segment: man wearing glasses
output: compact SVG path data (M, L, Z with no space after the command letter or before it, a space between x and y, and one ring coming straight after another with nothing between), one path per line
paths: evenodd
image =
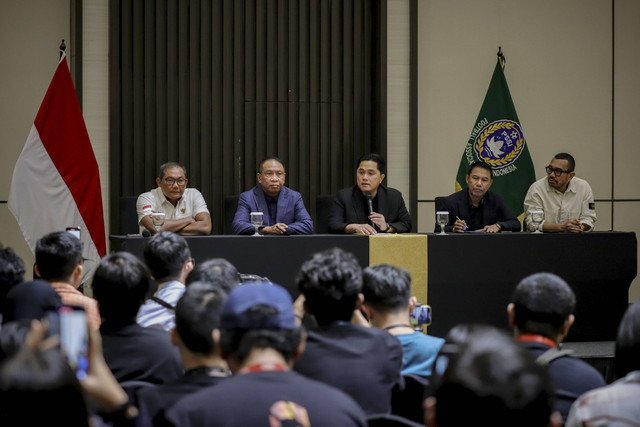
M544 221L538 227L539 231L552 232L573 232L577 233L592 230L596 221L595 204L591 187L585 180L575 177L575 160L570 154L560 153L555 155L550 163L546 168L546 177L539 180L532 184L527 193L524 203L524 209L527 214L525 225L528 230L533 232L536 228L531 219L531 211L540 210L544 211Z
M146 228L151 234L155 234L158 230L154 227L151 215L153 213L165 213L165 220L161 230L174 232L183 235L208 235L212 231L211 218L202 194L198 190L191 188L186 188L188 181L184 166L175 162L169 162L160 166L158 177L156 181L158 187L139 196L137 202L137 213L141 232Z

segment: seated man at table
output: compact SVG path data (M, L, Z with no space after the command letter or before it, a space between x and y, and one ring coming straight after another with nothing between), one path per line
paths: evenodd
M165 213L165 220L161 230L174 232L183 235L207 235L211 233L211 218L202 194L198 190L191 188L186 188L188 181L186 177L186 170L184 166L175 162L169 162L160 166L158 177L156 178L157 188L139 196L136 204L139 224L141 233L146 228L152 235L158 231L153 225L151 213Z
M353 313L362 306L362 274L360 266L353 255L338 248L334 248L314 255L311 259L304 263L297 278L297 285L304 299L304 307L307 313L315 317L318 328L309 331L305 352L295 364L294 369L305 376L339 388L354 398L367 414L389 413L390 409L391 391L399 379L402 366L402 348L398 339L385 331L350 323Z
M433 337L416 331L410 323L410 314L418 301L415 297L411 297L411 277L408 271L404 269L385 264L367 267L363 272L363 294L365 299L363 307L372 325L395 336L402 343L403 359L402 375L410 374L418 375L426 378L430 377L436 356L444 341L442 338Z
M575 177L575 160L569 153L557 153L545 169L547 176L537 181L530 186L524 201L524 208L527 215L525 219L525 225L528 231L535 231L536 225L532 222L530 212L534 210L544 211L544 221L537 227L540 231L551 232L579 232L592 230L596 221L595 204L592 190L590 186L585 180Z
M537 358L538 363L546 365L556 390L556 407L565 420L572 403L582 394L592 389L606 385L603 377L595 368L583 361L557 351L559 345L567 334L575 319L574 314L576 300L573 291L563 279L551 273L538 273L526 277L517 285L507 309L509 321L517 341L521 343Z
M283 162L276 157L268 157L259 163L257 176L258 184L252 189L241 194L239 198L238 205L232 225L233 234L254 234L254 228L250 220L250 212L263 212L263 226L258 230L262 234L282 235L287 234L311 234L313 230L313 222L305 207L301 194L284 186L286 174Z
M467 187L445 198L437 210L449 211L449 221L444 230L449 232L480 231L490 233L496 233L502 231L521 231L521 225L518 219L507 206L500 195L489 190L493 182L493 172L491 167L487 162L478 161L471 164L465 178ZM435 232L441 231L437 225Z
M412 220L407 210L401 193L397 190L381 184L385 177L385 171L386 165L383 157L374 153L364 155L359 159L356 171L356 186L340 190L336 196L329 217L329 232L336 234L362 234L371 235L379 233L401 233L410 232L412 228Z

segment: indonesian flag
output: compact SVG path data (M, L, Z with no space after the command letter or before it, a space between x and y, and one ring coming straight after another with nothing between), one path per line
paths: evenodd
M85 277L97 267L100 258L106 254L106 246L99 172L65 56L63 56L47 91L22 152L15 166L9 196L8 207L15 217L30 248L33 253L37 242L43 235L53 231L64 231L68 226L81 227L81 239L83 243L83 257L94 262L85 263Z

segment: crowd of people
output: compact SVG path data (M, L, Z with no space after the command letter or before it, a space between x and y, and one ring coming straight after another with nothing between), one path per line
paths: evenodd
M126 252L113 252L102 259L92 280L93 297L82 295L76 288L82 265L72 233L54 231L38 241L35 270L41 278L24 283L24 262L9 248L0 249L0 288L2 320L0 331L0 411L4 423L34 425L55 421L65 425L168 426L240 425L363 426L384 421L399 425L456 426L482 423L508 426L555 426L638 425L640 409L636 403L640 395L640 303L631 304L620 324L615 353L615 369L618 380L608 385L599 371L561 346L575 319L576 299L570 285L552 273L536 273L517 282L505 311L505 326L512 327L512 334L485 325L463 324L452 328L445 338L429 336L409 321L417 299L411 296L411 277L405 269L383 264L362 269L352 253L336 248L317 253L302 265L295 280L299 294L295 300L282 286L264 281L243 282L243 276L225 259L211 259L195 266L184 237L165 230L149 238L143 261ZM86 313L87 365L81 370L71 362L50 314L77 305Z
M383 185L386 172L386 160L376 153L362 155L356 166L356 185L337 192L327 219L329 233L350 234L406 233L412 231L412 221L400 191ZM575 176L575 160L569 153L557 153L545 169L547 175L531 185L524 201L524 230L554 232L580 232L592 230L596 221L595 204L591 188L586 181ZM252 234L255 230L251 222L251 213L261 212L262 222L258 229L261 234L280 235L313 233L313 221L306 208L301 194L285 186L286 172L284 162L276 157L267 157L258 164L256 186L240 195L232 226L232 234ZM186 235L211 234L211 218L204 199L198 190L187 187L186 167L178 163L170 162L161 165L156 180L158 187L139 196L137 202L137 215L141 233L155 234L160 229ZM493 169L487 162L478 161L471 164L465 177L467 187L443 199L435 209L448 212L450 221L444 226L445 231L462 232L480 231L490 233L505 231L522 231L521 222L508 207L501 195L490 190L493 180ZM165 220L161 228L156 228L152 220L153 214L164 214ZM532 214L536 211L544 213L539 223L532 221ZM436 225L437 233L441 225Z

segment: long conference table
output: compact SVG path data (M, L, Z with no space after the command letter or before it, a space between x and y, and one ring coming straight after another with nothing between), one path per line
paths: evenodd
M614 341L618 324L628 305L628 288L637 274L637 244L635 232L593 232L580 234L549 233L451 234L443 236L435 234L418 234L365 236L343 235L271 236L260 237L215 235L186 238L194 258L199 262L216 257L226 258L242 272L264 276L288 289L294 297L298 294L294 280L302 264L316 252L337 247L353 253L362 267L384 263L406 267L412 274L412 292L420 302L429 304L433 311L433 322L428 329L430 335L443 336L454 326L461 323L484 323L508 330L506 308L516 284L527 275L543 271L555 273L564 278L575 292L577 301L576 320L566 341ZM136 235L123 236L111 235L111 250L130 252L142 259L147 238Z

